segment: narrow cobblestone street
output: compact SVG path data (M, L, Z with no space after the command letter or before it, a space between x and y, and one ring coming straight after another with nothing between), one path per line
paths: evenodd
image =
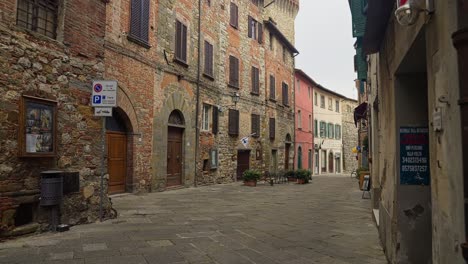
M250 263L280 263L284 264L315 263L387 263L379 242L377 230L371 218L370 200L362 200L355 180L339 176L316 176L309 185L279 184L272 187L261 183L255 188L241 186L240 183L193 188L141 195L124 195L113 198L113 203L119 214L118 218L100 223L72 227L70 231L56 234L49 233L0 243L0 263L65 263L70 264L113 263L142 263L231 263L235 264Z

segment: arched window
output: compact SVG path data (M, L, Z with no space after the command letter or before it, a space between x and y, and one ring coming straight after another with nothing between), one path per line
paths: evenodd
M172 126L184 126L185 124L185 122L182 114L179 110L175 110L173 111L172 111L169 117L169 119L168 124Z

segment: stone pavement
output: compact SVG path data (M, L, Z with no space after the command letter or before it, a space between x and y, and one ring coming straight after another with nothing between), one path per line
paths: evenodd
M308 185L280 184L272 187L266 184L260 184L256 187L244 187L239 183L184 189L140 195L124 195L113 198L113 203L119 214L118 218L99 223L72 227L70 231L62 233L48 233L0 243L0 263L45 263L89 264L100 263L118 264L189 263L205 264L212 263L226 264L263 263L272 264L329 263L334 264L357 263L387 263L378 239L378 233L371 218L370 201L361 199L361 193L357 188L357 182L347 177L333 177L321 176L315 178Z

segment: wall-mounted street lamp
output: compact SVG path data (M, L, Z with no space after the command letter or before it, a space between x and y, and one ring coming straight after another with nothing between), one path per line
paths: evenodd
M219 112L223 112L225 107L232 107L232 106L236 107L238 102L239 102L240 98L240 96L238 92L234 92L231 96L232 102L235 104L233 105L228 105L224 106L218 105L218 110Z

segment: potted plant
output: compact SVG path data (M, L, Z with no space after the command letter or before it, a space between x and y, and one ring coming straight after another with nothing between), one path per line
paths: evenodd
M261 176L261 174L259 171L253 170L245 170L243 174L244 185L247 186L255 187L258 180Z
M311 178L311 172L308 170L302 169L300 169L295 172L295 175L297 179L297 183L300 184L304 184L308 183L310 178Z
M289 182L293 182L297 181L295 173L295 171L291 170L285 172L285 176L288 180Z

